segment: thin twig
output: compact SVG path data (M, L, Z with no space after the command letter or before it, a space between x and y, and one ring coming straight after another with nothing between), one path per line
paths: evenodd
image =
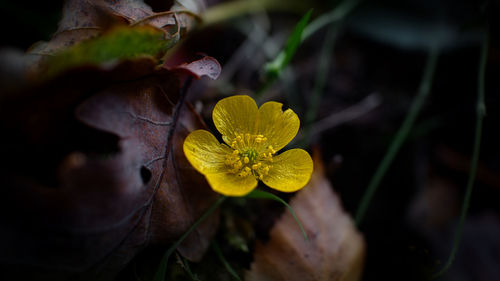
M364 99L359 102L353 105L347 107L338 112L335 112L321 120L318 121L311 125L310 137L312 138L316 135L340 125L356 119L366 114L376 108L380 105L382 99L378 93L374 93L364 98ZM305 137L305 134L299 132L299 133L292 143L299 142L299 143L303 141Z
M311 131L311 135L318 134L326 130L360 117L371 111L380 105L382 100L381 96L377 92L366 97L358 103L348 107L339 112L336 112L325 118L315 123L312 127Z

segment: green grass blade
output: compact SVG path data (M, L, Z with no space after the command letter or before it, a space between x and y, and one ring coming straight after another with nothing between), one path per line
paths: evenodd
M308 108L305 114L305 129L303 134L304 136L298 146L301 147L306 147L309 142L311 137L312 123L316 118L321 102L321 98L325 87L329 72L330 65L336 38L341 25L340 23L358 4L361 0L346 0L342 2L329 12L324 14L313 21L304 29L302 40L306 40L310 36L325 26L329 25L320 53L316 71L314 86Z
M219 205L228 197L222 196L194 223L173 245L169 248L163 256L160 263L159 267L154 276L154 281L164 281L169 257L177 248L189 235L193 230L197 228L199 224L205 220L211 213L219 207Z
M286 206L286 207L289 211L297 223L305 239L308 243L309 239L302 225L302 224L297 216L291 206L282 199L279 197L271 193L265 191L257 190L258 189L254 190L249 194L245 197L252 198L265 199L269 199L280 202L281 203Z
M410 108L402 124L391 143L388 150L373 176L364 194L355 216L355 222L357 226L362 222L368 207L380 183L405 140L406 140L413 125L430 91L437 63L439 51L437 47L434 47L429 54L421 83L417 95L414 99Z
M257 90L256 95L259 96L272 85L277 78L278 78L293 56L300 43L304 41L323 27L327 25L342 21L362 0L345 0L335 8L329 12L319 17L315 20L308 24L308 23L312 9L307 12L296 26L286 45L284 50L280 52L274 60L266 64L265 67L266 73L268 77L267 81ZM336 33L337 27L332 27L330 33ZM334 36L327 35L327 40L333 41ZM328 61L321 56L320 55L321 61ZM322 88L320 83L316 83L318 88ZM317 78L318 81L325 78ZM328 39L329 36L333 39Z
M298 47L302 41L302 35L306 27L312 12L311 8L301 19L297 24L289 37L287 42L284 48L277 56L274 60L270 62L265 65L265 69L268 76L274 79L279 76L282 71L288 64L294 55Z
M322 28L332 23L338 22L342 20L357 7L361 0L345 0L329 12L324 14L313 21L306 27L303 33L302 40L305 40Z
M237 273L236 272L227 261L223 255L220 249L215 240L213 241L212 242L212 247L219 259L223 264L226 269L236 280L241 281L241 280Z
M460 244L463 228L469 207L478 164L483 123L483 119L486 113L486 108L484 100L485 93L484 92L486 66L489 41L489 36L486 34L482 45L478 76L478 94L476 114L477 115L473 151L470 170L464 200L462 204L461 213L457 230L451 252L444 267L431 278L435 279L440 278L451 266L454 260Z

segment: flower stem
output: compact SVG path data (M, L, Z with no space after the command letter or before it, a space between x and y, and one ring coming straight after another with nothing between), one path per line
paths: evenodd
M248 198L253 198L270 199L281 203L288 209L290 213L297 223L303 236L305 241L309 243L309 238L301 222L294 211L292 207L282 199L279 197L269 192L264 191L256 189L247 195Z
M427 60L426 65L417 96L415 97L403 123L396 134L385 155L373 176L364 194L355 216L355 223L359 226L363 219L367 210L368 206L372 199L381 181L391 164L394 158L405 141L430 91L436 67L439 52L439 48L436 46L431 49Z
M440 278L451 266L454 260L460 244L463 228L469 207L474 183L476 175L477 168L480 150L480 146L482 133L483 119L486 113L486 108L484 100L485 93L485 77L487 56L489 40L488 32L487 31L482 45L479 65L478 78L478 93L476 113L476 122L474 143L470 171L467 184L466 191L462 205L461 213L457 230L451 252L446 263L442 269L434 275L433 274L432 279Z

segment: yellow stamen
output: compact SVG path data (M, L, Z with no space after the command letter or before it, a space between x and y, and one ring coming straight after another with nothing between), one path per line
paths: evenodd
M259 163L252 165L252 169L255 170L261 167L262 163L259 162Z
M266 175L268 174L269 170L269 166L266 165L263 169L263 174Z
M235 174L240 177L245 177L251 175L261 180L269 173L270 165L264 164L273 161L272 157L276 152L272 145L267 146L266 150L258 154L257 149L254 145L267 141L267 138L260 134L254 135L247 133L242 134L236 134L234 138L231 142L231 146L234 149L230 155L226 156L225 164L229 167L229 172Z

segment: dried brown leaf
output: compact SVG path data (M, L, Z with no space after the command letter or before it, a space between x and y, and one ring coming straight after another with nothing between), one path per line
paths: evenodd
M134 64L123 62L112 73L92 68L68 73L45 85L35 88L29 93L12 96L0 104L1 129L5 134L0 145L4 161L10 164L0 175L1 192L0 201L0 272L10 280L14 277L22 279L35 277L39 280L109 280L131 260L140 250L149 245L166 245L176 240L217 199L204 178L189 165L182 152L182 140L191 131L205 126L193 109L179 100L180 86L178 71L154 70L150 60L145 60L139 69L130 69ZM178 250L191 261L200 259L217 227L218 216L214 215L198 228Z
M272 229L270 233L270 240L265 244L257 244L251 269L246 273L245 280L254 281L276 281L280 280L293 281L331 280L354 281L361 278L365 252L365 246L363 237L356 229L350 216L343 211L339 197L332 190L330 183L324 176L322 165L319 160L315 159L315 170L309 184L292 199L290 204L301 221L311 241L305 241L294 219L289 213L285 213Z
M133 22L149 16L153 14L152 8L141 0L92 0L94 5L103 9L115 15L116 16L124 18L128 22Z
M155 13L151 7L142 0L67 0L64 5L61 19L58 25L58 30L49 42L39 42L32 46L28 52L32 55L39 55L44 56L54 54L75 44L96 37L100 35L114 25L121 24L126 24L133 25L144 24L153 26L162 29L165 33L166 38L171 38L182 35L177 33L180 29L183 34L192 30L199 19L199 14L204 10L204 3L202 0L190 1L195 4L187 5L181 5L177 0L169 11Z
M222 70L221 66L217 60L212 57L206 56L201 59L188 63L184 63L180 65L173 67L169 67L164 64L164 68L169 69L180 71L185 71L189 74L199 79L203 76L206 76L214 80L218 78Z

